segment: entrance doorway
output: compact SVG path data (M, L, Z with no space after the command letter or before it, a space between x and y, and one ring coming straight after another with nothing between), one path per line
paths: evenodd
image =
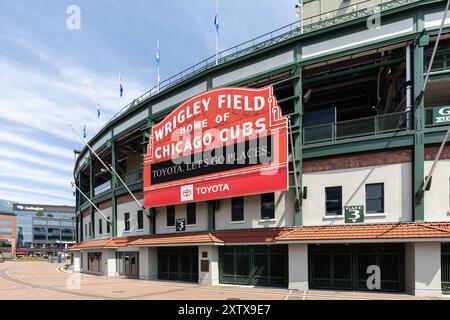
M227 246L219 248L219 271L220 283L225 284L251 285L282 287L287 287L288 283L288 246Z
M158 248L158 278L164 280L170 280L192 282L198 282L198 247L185 247L181 248Z
M102 272L102 253L96 252L94 253L88 253L88 271L97 272Z
M403 292L405 275L404 272L404 245L400 244L368 245L309 245L309 281L311 289L351 290L368 291L367 281L371 274L367 273L369 265L379 267L381 278L381 289L377 291L388 292Z
M117 271L118 275L134 278L139 278L139 252L117 252L116 255Z

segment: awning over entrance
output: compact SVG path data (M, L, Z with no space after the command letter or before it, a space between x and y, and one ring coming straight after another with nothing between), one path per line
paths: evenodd
M211 233L183 233L181 234L174 234L154 235L143 237L131 242L131 245L136 246L167 246L174 245L178 246L207 245L220 245L224 242Z
M141 237L121 237L121 238L93 240L81 243L72 246L67 250L73 251L77 251L83 249L113 249L123 247L127 247L131 242L140 238Z
M335 242L341 240L349 241L352 240L361 240L365 241L374 240L425 240L450 239L450 223L402 223L400 224L384 224L362 225L346 225L332 226L295 228L281 236L277 237L276 242L280 243L293 242L313 243L319 241L331 241Z

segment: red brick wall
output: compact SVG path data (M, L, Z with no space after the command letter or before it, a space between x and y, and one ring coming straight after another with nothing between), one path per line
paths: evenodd
M394 150L387 150L372 152L338 156L331 158L316 159L310 160L305 160L303 163L303 172L307 173L310 172L327 171L345 169L394 164L412 162L412 149L396 149Z
M9 239L7 240L16 239L16 218L15 216L5 215L1 215L0 213L0 220L7 220L12 222L10 223L12 224L2 224L2 222L0 221L0 227L9 228L13 232L9 233L1 232L0 237L0 238Z
M113 207L112 206L112 201L110 200L108 201L106 201L98 205L98 208L101 210L109 208Z
M82 212L82 217L84 218L90 214L91 212L91 210L89 209L87 209Z
M132 202L134 201L133 197L129 194L128 194L121 196L117 198L117 205L123 204L127 203ZM139 200L143 199L143 192L134 192L135 197Z
M434 161L436 157L440 147L440 145L432 145L434 146L429 146L425 148L425 160L430 161ZM450 146L448 142L446 146L444 149L440 159L450 159Z

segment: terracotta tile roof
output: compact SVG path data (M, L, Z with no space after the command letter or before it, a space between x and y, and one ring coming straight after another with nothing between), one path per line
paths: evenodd
M168 234L152 235L140 238L131 242L130 245L141 246L147 246L170 245L175 245L198 244L219 244L224 243L212 234L205 232L199 233L188 233L172 234Z
M404 223L400 224L349 225L311 227L305 227L293 228L288 232L280 236L275 240L278 242L288 241L329 240L357 240L398 239L435 239L450 238L450 223Z
M93 240L89 241L80 243L70 247L69 250L89 249L90 248L115 248L124 247L128 246L130 242L135 240L139 238L140 237L120 237L122 238L106 239Z
M248 244L252 243L259 244L281 243L293 241L309 242L316 241L363 240L441 239L450 238L450 223L403 223L400 224L345 225L289 228L270 228L217 231L213 233L204 232L150 235L142 237L135 236L111 239L89 241L72 246L68 250L76 250L94 248L116 248L130 246L149 246L215 244Z
M289 229L275 228L254 228L256 229L236 230L217 231L213 234L225 243L270 243L274 242L276 238L284 234L289 231Z

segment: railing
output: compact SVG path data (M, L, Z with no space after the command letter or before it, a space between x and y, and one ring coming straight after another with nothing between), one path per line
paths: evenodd
M338 122L315 126L307 127L303 129L303 144L307 144L323 142L331 142L343 139L392 132L406 130L409 113L407 112L399 112L370 117Z
M233 60L268 47L286 40L294 38L303 34L310 33L318 30L363 17L367 17L373 14L373 11L368 8L372 5L378 5L380 12L410 4L419 2L422 0L365 0L358 3L320 14L304 19L304 25L302 31L298 21L287 25L223 51L218 54L218 62L216 65L216 55L211 56L201 62L196 64L165 80L142 95L135 99L129 104L124 107L109 121L101 129L126 112L144 101L169 88L185 80L213 67ZM350 8L352 12L348 12Z
M142 170L138 170L125 174L126 175L121 175L122 180L124 181L127 186L137 182L141 182L143 177L142 172ZM122 183L117 178L116 187L122 187Z

